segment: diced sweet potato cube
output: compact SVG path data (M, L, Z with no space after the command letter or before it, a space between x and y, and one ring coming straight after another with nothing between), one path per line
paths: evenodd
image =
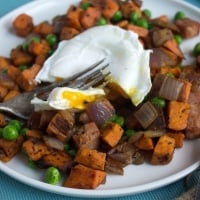
M160 165L167 164L172 160L175 147L175 139L170 137L166 135L164 135L160 137L154 149L153 155L152 156L151 163L154 165Z
M41 23L35 26L33 31L34 33L42 35L44 37L49 34L52 34L53 32L53 27L50 23L46 22L41 22Z
M40 140L35 138L32 138L27 140L23 143L22 147L28 156L30 160L36 161L42 158L43 156L48 154L52 152L51 151L44 142Z
M84 28L86 29L91 27L95 25L96 25L97 20L99 19L101 15L101 11L97 8L93 7L90 7L82 13L80 17L80 22L83 27Z
M70 27L63 27L60 34L60 40L68 40L72 38L78 34L79 34L79 31L77 29Z
M160 68L160 72L158 73L165 74L172 74L176 77L179 77L181 72L181 71L180 67L174 67L164 66Z
M175 139L175 148L181 148L183 146L183 142L185 137L185 134L181 132L174 132L176 133L172 132L168 132L166 135Z
M10 90L6 95L3 100L3 101L7 101L15 97L21 93L17 90Z
M170 101L168 106L169 120L168 124L168 128L179 131L180 130L184 130L187 126L187 122L189 114L190 109L190 105L188 103L175 101Z
M96 151L96 150L89 149L83 148L78 151L74 160L76 162L80 164L82 164L88 167L95 169L104 170L106 158L106 153Z
M114 0L104 0L105 4L106 5L102 6L102 13L105 18L109 20L110 19L112 18L114 14L118 11L119 7L118 3Z
M60 170L62 171L66 171L70 166L71 168L72 162L72 160L70 156L66 153L64 151L54 150L53 152L47 155L43 156L41 160L40 159L40 164L41 164L47 167L48 166L52 166L56 167Z
M13 49L11 52L11 59L15 66L30 64L33 60L33 57L29 54L28 53L23 51L19 49Z
M21 148L22 142L23 142L23 138L24 137L20 136L15 140L8 140L1 138L0 139L0 160L4 161L2 162L7 162L11 159L18 153Z
M130 23L127 27L127 30L132 31L135 33L137 33L139 37L143 38L147 37L148 33L148 29L141 27L131 24Z
M133 144L137 145L135 146L142 150L150 150L154 149L154 146L152 138L148 137L141 137L141 138Z
M117 123L110 123L105 127L103 128L101 132L101 136L102 140L112 147L114 147L119 141L122 136L124 131L123 130Z
M2 101L7 94L8 93L8 89L5 87L0 85L0 101Z
M26 131L26 137L29 138L34 138L41 139L42 137L42 132L43 131L30 129Z
M3 113L0 113L0 127L3 127L7 124L5 116Z
M76 188L83 189L94 189L96 188L105 180L106 176L106 172L90 168L79 164L80 165L77 165L73 168L72 169L70 174L68 178L65 180L64 185L66 187Z
M21 13L23 14L18 15L13 22L13 26L15 30L18 35L24 37L31 33L33 29L33 25L34 26L32 17L25 13Z
M73 28L77 30L80 30L81 28L80 20L80 16L82 12L82 9L78 8L80 7L71 6L68 11L66 15L66 21L68 26Z
M29 46L29 52L34 55L38 56L41 55L47 55L49 53L50 49L50 47L48 43L46 42L48 41L42 40L40 41L42 42L38 42L32 41Z
M28 69L23 70L19 76L18 76L16 80L18 84L22 89L26 91L30 91L37 85L35 79L35 77L41 68L41 66L36 64L33 65Z

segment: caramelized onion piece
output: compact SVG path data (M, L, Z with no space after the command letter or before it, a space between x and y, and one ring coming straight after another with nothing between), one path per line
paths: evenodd
M150 123L154 123L152 122L157 118L158 114L157 110L156 109L152 103L148 101L144 103L134 114L136 118L140 123L143 127L144 128L146 128L152 124Z
M43 136L44 141L46 145L52 148L63 151L64 149L64 145L61 141L56 138L49 136Z
M90 103L86 106L86 111L90 119L95 122L98 127L101 127L104 123L110 119L115 112L115 110L113 106L111 104L107 99L103 98L104 99L99 99L94 102Z
M143 133L144 137L148 137L152 138L156 137L160 137L167 132L165 131L167 130L146 130L148 131L143 131Z
M177 100L179 96L181 91L184 84L182 81L175 78L169 77L171 76L166 75L162 83L161 87L159 91L159 96L165 99L170 100Z

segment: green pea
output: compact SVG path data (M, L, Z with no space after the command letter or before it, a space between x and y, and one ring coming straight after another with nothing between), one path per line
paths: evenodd
M40 37L36 36L34 36L30 38L22 44L22 50L26 52L28 51L30 43L33 41L37 43L39 43L41 41Z
M179 11L175 14L174 18L175 20L182 19L186 17L185 13L181 11Z
M23 70L28 69L28 65L19 65L18 68L20 71L25 71Z
M130 137L136 133L136 131L134 130L126 130L124 134L125 136Z
M159 107L164 108L166 105L166 101L163 99L158 97L154 97L151 101L154 105L161 106Z
M70 148L70 146L67 142L65 145L64 143L64 149L67 153Z
M196 56L200 55L200 42L199 42L194 46L193 53L195 56Z
M4 137L3 136L3 128L0 128L0 138Z
M98 24L99 26L102 25L106 25L107 24L107 20L103 17L100 17L97 22L97 26Z
M152 14L150 10L148 9L144 9L143 12L144 15L150 18L151 18Z
M136 21L136 25L141 27L144 28L148 29L149 27L149 25L146 19L142 18L141 18Z
M183 39L181 35L179 34L175 34L174 37L178 45L180 45L182 43Z
M49 167L45 173L44 181L47 183L52 184L54 185L59 183L61 179L61 175L59 170L57 168L53 167Z
M112 17L112 21L116 22L120 21L123 17L123 15L121 11L119 10L117 11L116 11L114 15Z
M3 138L7 140L15 140L18 136L18 131L16 127L12 125L8 125L4 127L3 130Z
M82 2L80 6L83 10L86 10L87 8L92 6L93 5L89 2Z
M12 126L16 127L17 131L19 132L22 128L22 123L18 120L11 120L8 125L12 125Z
M26 135L26 132L30 129L26 128L22 128L20 131L20 134L24 136Z
M53 46L57 44L58 42L58 37L54 34L49 34L46 36L46 40L50 46Z
M34 169L35 167L36 169L36 165L35 161L31 160L28 160L28 165L29 167Z
M76 153L76 150L74 149L70 149L66 152L72 157L75 157Z
M119 124L121 127L124 125L124 118L121 116L119 116L115 121L115 123Z
M135 24L139 18L139 14L137 12L133 11L132 13L131 11L130 17L130 21Z

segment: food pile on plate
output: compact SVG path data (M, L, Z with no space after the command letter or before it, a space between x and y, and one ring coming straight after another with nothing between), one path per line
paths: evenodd
M195 61L191 65L183 66L184 54L179 45L186 40L199 36L200 28L199 22L189 18L181 11L174 14L174 19L170 19L164 14L153 19L150 10L143 8L140 0L125 1L115 0L83 0L77 5L71 5L67 12L54 17L51 22L44 21L38 24L34 24L34 19L26 13L22 13L13 20L13 28L18 37L24 37L24 42L11 50L9 58L0 56L0 99L2 103L24 92L31 91L38 86L50 82L59 81L82 70L81 66L85 58L85 67L105 57L109 60L111 76L102 84L84 91L80 89L62 88L55 88L46 99L36 99L31 102L35 105L35 110L26 122L15 119L7 121L4 113L0 113L0 160L7 162L17 154L23 152L27 158L27 163L36 169L32 170L46 169L44 181L51 184L59 184L63 180L61 184L65 187L88 189L94 189L105 183L107 174L123 175L124 169L127 165L149 163L153 165L166 165L172 160L176 148L183 148L184 140L200 138L200 118L198 112L200 108L200 71L200 42L191 51Z

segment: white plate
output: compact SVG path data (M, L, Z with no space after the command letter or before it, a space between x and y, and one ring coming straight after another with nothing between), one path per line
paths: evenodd
M112 175L108 175L107 178L106 184L99 187L95 190L81 190L66 188L59 186L53 186L42 182L43 171L35 170L28 168L26 159L19 155L6 164L0 162L0 170L12 177L26 184L46 191L70 196L89 197L109 197L126 195L138 193L157 188L173 182L185 176L196 169L200 164L199 160L200 144L200 140L199 140L185 142L183 149L176 149L173 160L170 164L163 166L154 166L147 164L137 166L131 165L125 168L125 172L124 176ZM33 16L35 23L45 20L51 20L54 15L65 13L68 6L74 3L78 2L78 0L59 0L59 4L56 0L44 0L40 1L35 1L23 6L0 19L0 45L1 43L0 55L8 56L11 48L24 41L12 34L12 20L20 13L25 12ZM154 16L158 16L162 14L166 14L172 18L177 10L181 10L188 16L194 19L200 19L200 9L194 7L182 1L170 0L144 0L143 8L147 8L151 10ZM194 45L200 40L200 36L187 41L181 46L184 52L188 55L186 62L191 62L189 55Z

